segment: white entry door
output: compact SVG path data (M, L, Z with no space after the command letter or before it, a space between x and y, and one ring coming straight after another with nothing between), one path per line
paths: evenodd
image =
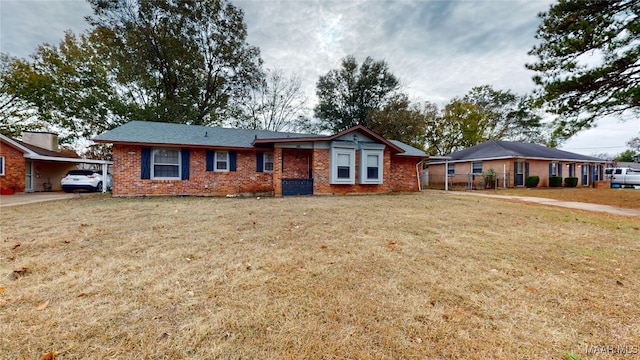
M33 192L33 165L32 161L27 160L26 162L25 160L25 192Z

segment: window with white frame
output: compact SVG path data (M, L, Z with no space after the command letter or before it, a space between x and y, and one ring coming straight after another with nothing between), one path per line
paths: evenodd
M549 176L559 176L559 172L558 167L559 169L559 164L556 162L551 162L549 168Z
M455 164L448 164L447 167L447 174L450 175L454 175L455 173Z
M264 153L263 160L263 166L264 172L273 172L274 166L274 153L268 152L270 153Z
M214 170L220 172L228 172L230 167L229 166L229 155L228 151L216 151L215 153L214 162L215 166Z
M151 176L154 179L180 179L181 170L180 169L180 149L164 148L157 148L153 150L152 156L151 171L152 171Z
M355 184L355 148L337 147L332 148L331 163L331 184Z
M383 162L384 154L383 150L369 150L363 149L360 153L360 184L379 184L383 183Z
M0 176L4 176L5 174L5 158L4 156L0 156Z
M472 173L475 174L482 174L483 170L482 169L482 162L473 162L472 165Z

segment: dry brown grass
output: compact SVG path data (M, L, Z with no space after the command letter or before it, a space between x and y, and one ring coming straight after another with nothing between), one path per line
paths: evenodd
M196 198L115 199L99 196L1 209L0 276L0 357L10 359L35 359L53 350L62 359L254 358L259 359L512 359L516 358L559 359L568 349L583 357L589 345L639 346L640 328L637 317L640 306L640 226L638 219L474 197L426 193L391 196L319 197L252 199ZM599 359L613 358L620 354L598 354Z
M607 205L625 208L640 209L640 190L630 189L591 188L511 188L509 189L485 190L480 192L489 194L508 195L512 195L547 198L565 201L572 201Z

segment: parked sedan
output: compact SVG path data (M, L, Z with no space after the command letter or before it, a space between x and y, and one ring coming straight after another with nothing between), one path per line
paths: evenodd
M92 170L70 170L61 180L62 189L66 192L72 192L76 190L84 190L101 192L104 185L109 190L111 187L111 174L108 174L106 181L104 181L100 172Z

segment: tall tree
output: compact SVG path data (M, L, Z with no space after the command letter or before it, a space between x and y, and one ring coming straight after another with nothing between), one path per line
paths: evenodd
M426 134L426 141L427 149L430 154L443 155L490 140L525 141L541 143L545 142L545 128L541 121L541 117L531 106L531 100L526 96L519 96L507 91L500 91L494 90L489 86L474 87L467 95L453 99L440 111L435 104L426 103L423 112L427 127Z
M262 77L259 49L246 43L247 32L243 12L225 0L184 1L180 0L148 1L140 0L89 0L95 14L88 19L110 50L109 57L116 65L115 79L122 85L121 90L131 99L142 105L147 120L195 124L219 124L234 101L248 96L248 92Z
M381 110L385 107L400 88L400 81L390 72L386 61L375 61L368 56L360 66L354 56L348 56L341 60L341 69L335 69L320 77L316 85L316 93L319 99L319 103L314 110L315 117L320 120L320 126L323 130L327 130L335 133L359 124L368 127L367 119L370 113L375 110Z
M30 61L16 58L10 59L1 75L3 96L16 98L28 108L27 112L41 124L60 132L62 142L70 142L82 138L90 138L125 121L132 110L123 101L117 90L110 81L110 75L113 70L111 62L104 56L93 34L85 34L78 36L68 32L58 47L47 44L42 44L32 56Z
M562 0L551 6L548 12L539 14L542 22L535 37L542 41L528 53L537 57L537 61L526 66L537 73L533 79L540 87L539 95L551 111L559 115L555 123L555 136L561 139L565 139L582 130L594 126L598 118L607 115L619 115L628 110L636 113L640 108L640 2L636 0L603 1L599 0Z
M484 116L480 124L479 132L481 132L481 137L487 139L497 139L511 141L533 141L540 142L542 139L541 129L543 126L541 121L542 119L535 107L533 99L527 96L519 96L508 91L494 90L489 84L472 88L470 92L463 97L462 101L475 104Z
M267 70L266 79L252 90L249 98L243 106L243 113L231 124L237 127L278 131L295 131L298 127L299 118L305 114L307 99L302 89L302 81L295 73L287 77L280 68L274 70Z
M10 82L12 71L12 66L18 59L9 55L4 53L0 53L0 133L12 137L19 137L24 130L41 130L47 125L34 116L35 112L32 104L12 91L12 87Z
M425 118L419 110L419 105L411 103L407 95L400 93L391 97L386 105L381 109L374 109L368 114L367 121L368 128L380 135L386 138L400 141L420 149L424 149L426 126Z

